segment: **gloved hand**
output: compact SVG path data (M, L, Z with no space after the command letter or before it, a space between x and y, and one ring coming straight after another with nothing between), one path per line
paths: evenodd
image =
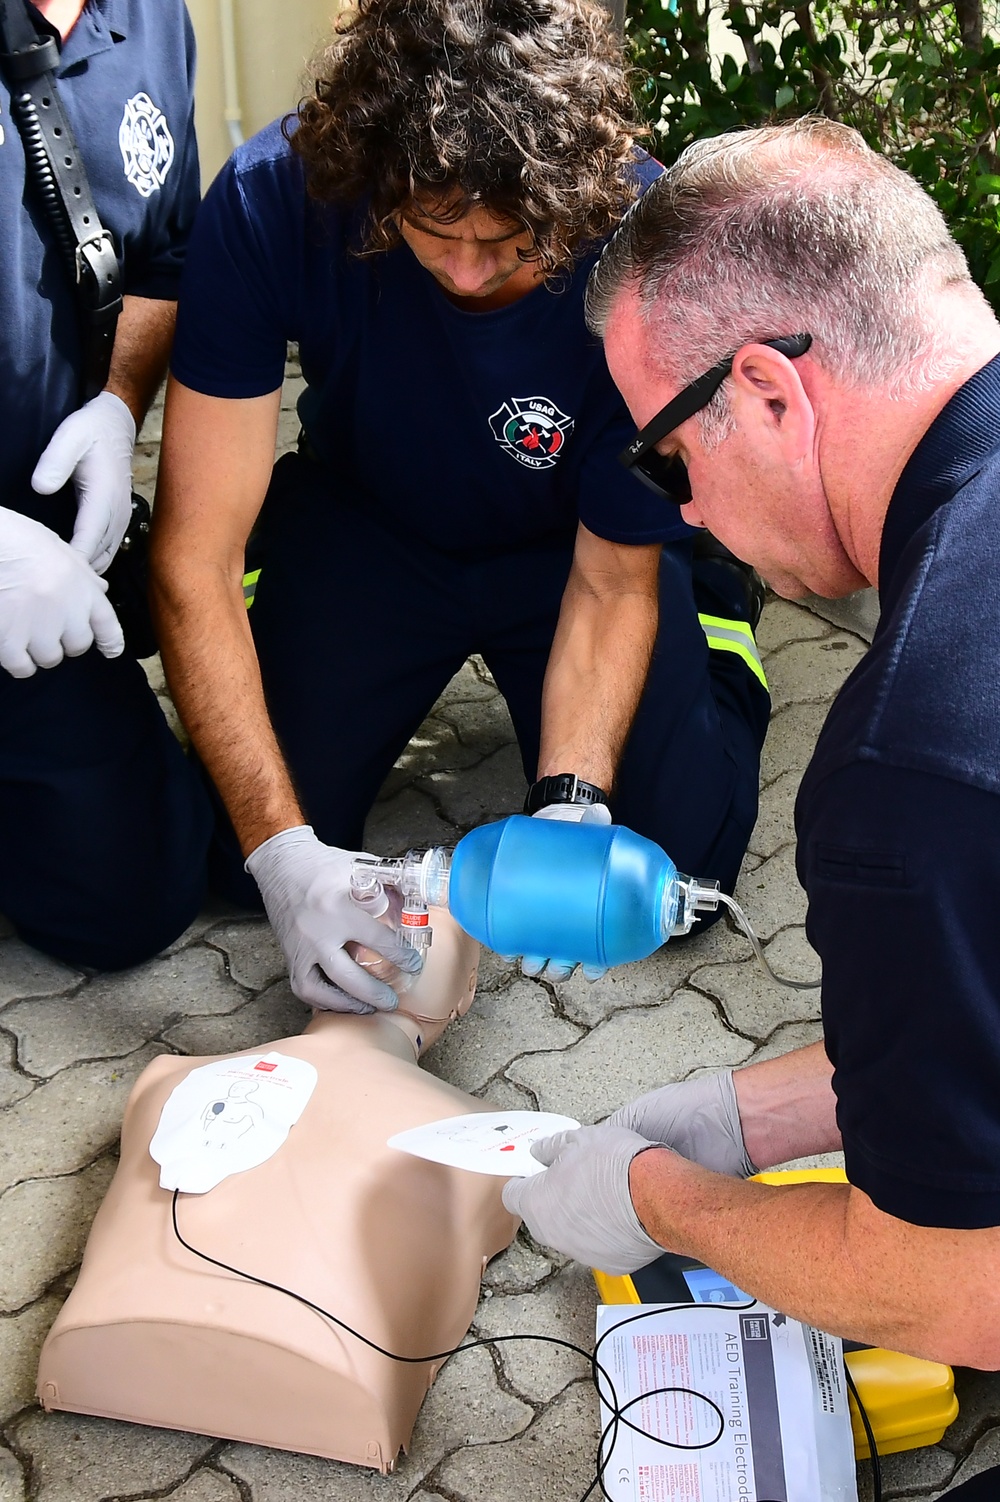
M350 877L355 854L321 843L310 826L296 826L273 836L256 848L245 862L245 869L255 878L262 894L267 914L288 962L292 990L301 1000L318 1009L360 1013L395 1010L399 1002L395 992L351 959L342 946L352 940L376 951L402 971L413 973L421 968L421 955L375 918L361 910L350 896Z
M667 1146L682 1156L707 1168L730 1176L746 1178L758 1171L748 1156L742 1131L732 1070L728 1069L716 1074L701 1076L654 1090L621 1107L608 1118L609 1124L636 1132L649 1141Z
M501 1194L506 1208L523 1219L533 1237L543 1245L551 1246L592 1268L617 1275L633 1272L658 1258L664 1250L646 1234L635 1212L629 1189L629 1166L633 1158L653 1145L633 1132L606 1124L558 1133L533 1144L532 1155L549 1166L544 1174L508 1180Z
M94 643L106 658L118 657L124 650L124 636L114 611L105 597L107 587L80 554L39 522L10 510L0 507L0 666L16 678L30 678L39 667L52 668L66 657L82 656Z
M586 823L608 825L612 822L610 809L604 804L577 804L558 803L547 805L537 811L532 817L563 822ZM521 970L524 975L533 978L539 977L552 981L565 980L572 972L574 965L555 962L546 957L524 955L521 960ZM606 973L607 967L597 967L582 965L582 972L587 980L594 981Z
M32 488L41 495L55 494L72 478L77 496L77 519L70 545L82 554L97 574L103 574L116 553L129 524L131 514L132 460L136 428L131 412L121 399L106 390L63 420L39 459L32 476Z

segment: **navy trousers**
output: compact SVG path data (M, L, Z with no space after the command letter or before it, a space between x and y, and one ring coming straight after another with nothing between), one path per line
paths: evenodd
M536 778L542 682L572 555L572 538L559 537L525 550L455 557L422 544L418 514L409 536L381 523L369 503L335 495L328 473L302 455L290 454L276 464L256 546L261 570L250 618L271 716L310 820L322 840L342 847L360 849L365 818L388 772L451 677L473 652L482 654L510 708L528 782ZM713 564L693 579L690 542L666 546L661 563L660 630L646 688L626 747L612 802L614 819L657 841L688 874L718 878L731 890L757 816L759 757L769 714L769 696L745 663L729 652L710 652L697 613L745 616L739 582ZM221 811L211 881L222 894L247 906L260 903Z
M957 1502L997 1502L1000 1497L1000 1467L993 1467L981 1473L945 1494L941 1502L950 1502L952 1498Z
M83 656L18 681L0 669L0 908L26 942L68 963L112 970L141 962L171 942L195 916L204 897L207 849L213 817L199 777L170 730L140 666L127 656L108 662L93 648Z

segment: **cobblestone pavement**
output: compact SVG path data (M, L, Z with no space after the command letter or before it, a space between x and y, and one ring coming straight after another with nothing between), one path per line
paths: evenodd
M507 1346L492 1358L482 1350L448 1363L424 1405L410 1454L388 1479L334 1463L184 1434L38 1411L32 1397L39 1344L74 1278L89 1225L114 1170L117 1129L132 1081L155 1054L228 1052L293 1032L307 1019L282 978L280 955L264 924L212 909L165 954L127 974L84 976L33 952L0 926L0 1502L135 1502L168 1496L180 1502L394 1502L575 1502L592 1478L597 1432L596 1404L584 1362L549 1347ZM816 996L763 984L741 936L721 922L708 934L588 985L577 977L553 986L523 979L495 957L484 957L480 996L468 1018L454 1024L426 1061L431 1071L501 1104L549 1108L594 1121L632 1094L695 1071L770 1056L819 1037ZM777 967L796 976L816 972L803 932L804 901L794 876L791 813L796 787L831 696L865 650L861 636L800 606L772 600L758 632L774 696L774 719L763 761L761 812L738 892ZM471 661L453 681L396 767L370 820L366 846L383 854L454 839L478 822L519 808L523 779L505 707L481 665ZM529 1330L592 1342L596 1299L588 1272L543 1255L523 1234L488 1270L474 1328L483 1335ZM959 1372L962 1414L939 1446L886 1460L887 1496L935 1499L952 1484L1000 1460L1000 1377ZM138 458L140 477L148 483L155 463L156 417ZM291 442L293 382L287 397L283 441ZM870 1496L867 1467L860 1467L861 1497Z

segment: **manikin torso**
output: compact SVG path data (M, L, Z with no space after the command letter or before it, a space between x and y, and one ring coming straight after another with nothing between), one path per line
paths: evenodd
M229 1177L206 1194L178 1196L178 1229L191 1245L221 1261L300 1293L390 1351L407 1357L444 1351L461 1342L473 1317L484 1263L511 1242L517 1223L501 1206L502 1179L447 1168L389 1149L389 1135L447 1116L492 1108L417 1068L417 1057L472 1000L479 949L445 914L434 912L434 940L423 972L393 1017L317 1013L304 1034L240 1053L276 1051L312 1062L319 1075L314 1093L284 1145L264 1164ZM148 1146L170 1091L203 1059L160 1058L147 1068L132 1091L123 1127L121 1165L94 1224L79 1280L43 1348L37 1388L43 1405L300 1450L388 1470L408 1440L420 1402L440 1363L402 1365L377 1354L289 1297L211 1266L184 1249L173 1234L170 1192L161 1189ZM223 1129L237 1132L246 1103L226 1101L218 1117L234 1117Z

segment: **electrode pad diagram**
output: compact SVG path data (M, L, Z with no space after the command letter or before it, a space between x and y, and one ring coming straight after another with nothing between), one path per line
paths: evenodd
M273 1051L234 1059L225 1059L193 1069L173 1091L164 1106L149 1152L161 1168L160 1187L191 1193L205 1193L233 1173L243 1171L266 1161L283 1143L308 1102L317 1081L317 1071L309 1062Z

